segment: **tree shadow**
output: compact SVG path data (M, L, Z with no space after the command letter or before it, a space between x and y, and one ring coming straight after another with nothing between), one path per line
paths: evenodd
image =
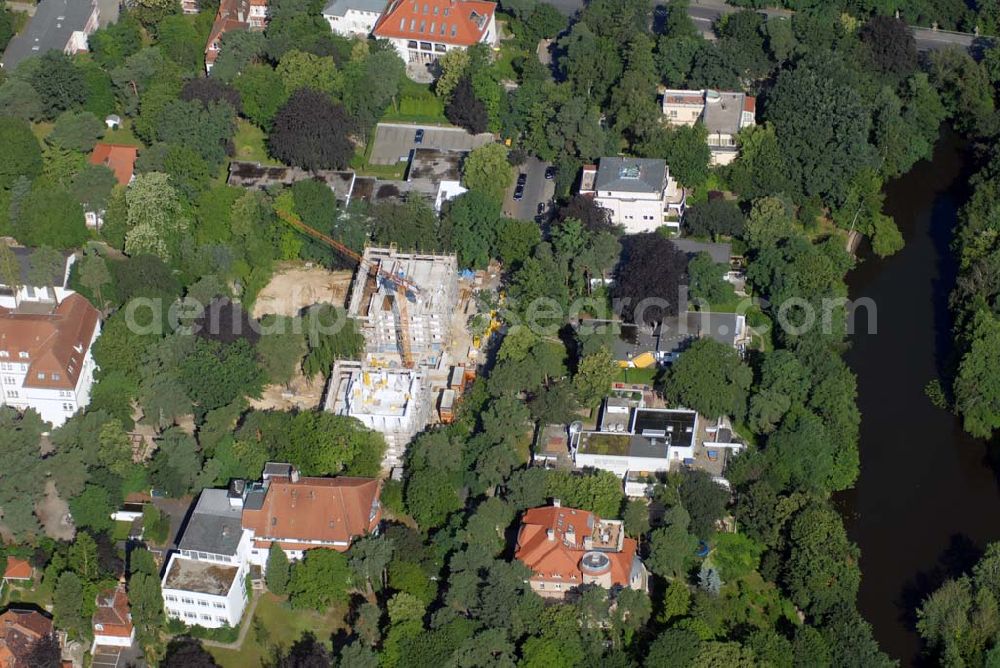
M984 550L969 537L963 534L951 534L947 547L939 556L934 566L927 570L918 573L905 584L896 603L896 607L900 612L899 621L909 629L914 631L917 621L917 612L924 600L928 597L948 580L957 578L970 571L982 556ZM915 657L915 665L931 667L938 664L931 657L921 656Z

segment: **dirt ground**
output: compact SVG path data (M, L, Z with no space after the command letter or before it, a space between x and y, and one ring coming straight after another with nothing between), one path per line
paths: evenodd
M317 303L327 303L344 307L353 274L348 271L332 272L319 267L309 267L302 265L294 265L278 270L269 283L258 295L254 304L253 317L257 319L266 314L293 316L297 314L304 308Z
M49 480L46 484L45 497L37 504L36 513L45 530L46 535L58 540L72 540L75 534L75 529L71 522L67 521L69 510L67 502L60 498L53 481Z
M258 410L310 410L319 407L325 386L323 374L316 374L312 379L306 378L300 371L288 385L269 385L264 388L261 398L249 400L251 407Z

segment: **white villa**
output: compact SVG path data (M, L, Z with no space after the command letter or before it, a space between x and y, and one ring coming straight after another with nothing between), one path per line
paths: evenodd
M583 168L579 193L593 197L596 203L610 212L613 223L624 227L626 233L631 234L653 231L662 226L674 231L680 231L680 219L685 207L685 192L671 176L666 161L658 159L611 157L602 157L597 165L587 165Z
M389 40L406 63L430 63L449 51L455 49L465 49L477 43L482 43L494 48L499 44L496 22L496 3L481 0L392 0L372 29L374 38Z
M741 92L723 92L712 90L685 90L669 89L664 92L662 100L662 110L665 122L671 125L693 125L697 122L703 123L708 131L707 142L711 151L711 160L713 165L725 165L731 163L738 154L736 136L741 129L755 125L755 115L756 101L754 97Z
M310 549L330 549L345 552L355 539L377 530L381 515L380 480L344 476L332 478L303 477L288 463L266 463L260 483L234 480L227 489L203 489L176 551L170 555L161 584L167 616L188 624L212 628L238 625L248 602L247 578L260 579L266 571L269 551L273 544L278 544L290 560L302 559Z
M331 0L324 8L322 14L330 26L332 32L347 37L359 37L366 38L372 31L386 6L388 0Z

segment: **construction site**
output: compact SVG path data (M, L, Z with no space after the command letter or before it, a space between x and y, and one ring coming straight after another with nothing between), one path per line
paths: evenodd
M342 361L334 365L323 408L333 413L353 417L384 435L388 447L382 469L399 474L408 442L429 424L452 421L456 406L467 384L474 378L479 356L466 324L475 310L474 289L488 285L490 272L460 276L455 256L401 253L391 248L368 248L359 264L348 301L348 314L357 320L366 343L362 361Z
M438 369L444 364L449 340L451 319L458 306L459 298L457 260L454 255L435 255L400 253L391 248L367 248L355 276L347 313L358 321L366 342L366 362L369 366L396 368Z

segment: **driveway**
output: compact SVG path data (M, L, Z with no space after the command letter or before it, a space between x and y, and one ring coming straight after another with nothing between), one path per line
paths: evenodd
M379 123L377 127L370 162L374 165L388 165L407 160L411 149L418 147L414 140L416 130L422 128L425 132L423 140L419 147L445 150L459 150L468 151L495 140L490 133L473 135L461 128L446 128L427 125L395 123Z
M515 183L508 188L504 199L503 212L509 217L524 220L533 220L537 218L537 205L543 202L547 204L546 213L550 210L555 187L555 181L544 179L544 173L549 164L535 157L531 157L523 164L515 168ZM523 198L517 202L513 198L513 194L516 187L516 175L521 173L527 174Z

